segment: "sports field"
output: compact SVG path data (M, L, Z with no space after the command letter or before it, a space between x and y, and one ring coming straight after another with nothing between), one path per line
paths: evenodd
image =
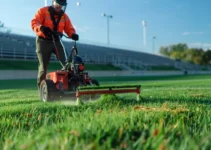
M135 94L111 95L104 95L98 100L86 103L84 105L76 106L74 101L61 101L50 103L44 103L39 100L38 92L36 88L36 80L16 80L0 81L0 149L40 149L59 149L63 150L70 149L101 149L158 149L162 150L169 149L188 149L186 150L210 149L211 145L211 75L192 76L189 75L185 76L157 77L137 77L97 78L102 85L119 85L138 84L142 85L141 101L137 103Z

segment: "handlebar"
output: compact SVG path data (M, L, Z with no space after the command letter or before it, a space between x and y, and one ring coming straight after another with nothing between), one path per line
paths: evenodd
M62 38L63 36L68 39L73 39L64 34L60 32L58 32L52 31L52 34L51 34L53 41L55 41L55 37L53 36L58 35L59 39L61 40L61 36ZM74 40L74 45L76 48L76 40Z
M74 39L74 44L70 53L69 58L67 52L68 51L66 51L64 46L62 45L64 50L66 61L70 62L71 60L72 62L72 58L75 53L77 56L78 52L76 45L76 41ZM55 32L53 31L51 35L53 40L54 45L56 49L56 52L58 50L55 40L55 36L58 36L59 38L60 43L61 41L61 37L64 36L66 38L71 39L71 38L64 34L59 32Z
M71 38L64 34L60 32L58 32L52 31L52 32L51 36L54 37L52 36L58 35L59 37L63 37L63 36L69 39L71 39Z

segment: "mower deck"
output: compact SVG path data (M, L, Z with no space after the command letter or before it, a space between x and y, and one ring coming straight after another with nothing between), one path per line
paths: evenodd
M141 85L129 85L127 86L109 86L93 87L79 87L76 92L76 96L77 100L81 97L79 96L86 95L103 94L112 94L129 93L136 93L137 95L137 101L141 100L140 99L139 97L141 92Z

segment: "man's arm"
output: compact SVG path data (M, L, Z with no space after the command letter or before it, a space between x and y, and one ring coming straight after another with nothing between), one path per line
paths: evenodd
M40 27L41 27L44 20L44 15L42 11L42 9L39 9L32 20L31 21L31 26L33 31L38 35L43 35L42 31L41 33Z
M76 33L76 32L68 16L66 14L65 21L65 26L64 30L67 35L71 38L72 38L72 35Z

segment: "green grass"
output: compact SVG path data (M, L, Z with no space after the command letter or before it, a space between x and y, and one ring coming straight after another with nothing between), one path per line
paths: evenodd
M151 65L150 70L155 71L176 71L181 69L178 69L172 66L152 66Z
M37 70L38 68L38 61L33 61L11 60L0 60L0 70ZM85 64L85 69L88 70L94 70L92 71L99 70L120 70L122 69L109 64L108 65L100 64ZM48 69L51 70L58 70L62 68L59 62L53 62L49 64Z
M150 83L150 84L154 84L155 82L153 81L161 81L165 83L165 87L168 83L170 87L171 85L172 87L172 82L174 82L174 85L177 84L181 85L182 83L187 84L185 83L189 81L191 82L193 79L195 82L198 81L206 79L211 79L211 75L177 75L173 76L124 76L120 77L116 76L110 77L95 77L94 79L98 80L101 83L108 85L117 83L121 85L133 84L134 85L141 83L141 85L143 81L146 81ZM11 89L15 88L22 89L29 88L29 89L33 87L34 89L36 86L36 82L38 82L34 79L30 79L26 80L17 80L0 80L0 90L3 89ZM188 83L191 84L195 84L194 81L193 83ZM210 84L208 83L202 83L205 84ZM185 81L187 81L186 82L182 82Z
M24 80L0 81L0 149L100 149L172 149L188 149L186 150L210 149L211 131L211 75L195 76L186 75L188 76L156 77L141 77L133 78L129 77L121 78L97 78L102 85L129 85L138 84L142 85L141 101L137 103L135 94L109 95L105 95L95 102L90 102L80 106L76 106L74 101L67 102L62 101L51 103L44 103L39 101L35 80ZM123 83L122 80L128 80Z
M150 71L177 71L181 69L178 69L173 66L150 66ZM140 67L134 66L130 66L132 69L137 70L144 70L139 68Z

